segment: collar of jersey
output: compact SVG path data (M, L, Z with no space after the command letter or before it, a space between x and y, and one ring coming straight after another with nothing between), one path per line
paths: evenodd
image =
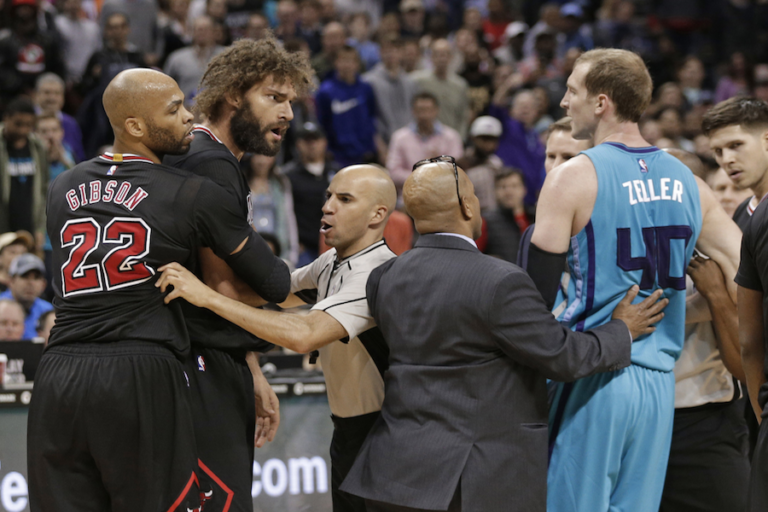
M369 253L379 247L386 245L386 241L382 239L356 253L345 258L340 260L337 260L336 263L337 266L351 260Z
M210 129L202 125L198 124L193 128L192 132L201 132L205 133L215 141L224 146L231 154L231 151Z
M154 162L149 158L138 155L126 153L122 153L122 162L139 161L154 164ZM114 160L114 153L109 152L105 152L99 157L110 162L122 163Z
M754 195L752 196L749 201L747 205L747 210L749 215L751 216L759 205L761 203L767 198L768 198L768 193L766 193L758 203L758 205L753 207L751 202L757 197Z

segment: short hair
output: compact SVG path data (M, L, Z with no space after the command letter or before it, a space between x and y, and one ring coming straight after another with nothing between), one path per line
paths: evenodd
M354 54L358 61L362 62L359 52L355 48L348 44L343 44L338 50L336 54L336 59L343 54Z
M40 123L41 121L48 120L52 120L56 121L59 126L62 127L61 121L57 115L52 113L45 113L38 115L36 119L36 124Z
M713 132L717 130L728 126L737 125L747 129L762 128L768 128L768 102L750 97L739 96L731 98L719 103L707 111L704 115L702 121L702 130L704 134L708 136Z
M227 94L236 97L244 94L248 89L272 76L276 82L291 83L299 96L304 95L311 87L314 74L307 58L303 53L288 53L272 36L258 41L243 39L236 42L211 60L200 82L200 91L196 98L196 110L215 122L220 118Z
M548 128L547 137L549 137L554 131L571 132L572 130L571 121L571 117L566 116L551 124Z
M651 101L653 86L651 77L642 59L636 54L630 51L614 49L596 49L583 53L576 61L574 67L580 64L586 64L590 65L585 78L585 85L587 92L590 96L596 96L600 94L606 94L614 102L617 117L621 121L638 122Z
M54 73L50 72L47 72L42 74L37 78L35 86L36 91L40 89L43 84L48 83L55 83L60 86L64 91L65 87L65 83L63 79Z
M4 117L10 117L16 114L30 114L34 116L36 113L35 108L31 100L26 97L21 97L21 96L12 100L7 106L4 113Z
M516 168L510 167L503 167L499 174L495 175L495 183L499 183L501 181L510 177L515 176L519 177L525 186L524 176L522 171Z
M0 306L4 304L12 305L17 307L21 312L22 313L22 317L26 317L26 314L24 309L22 305L17 301L13 299L7 298L3 299L0 299Z
M435 105L435 106L439 107L439 102L436 96L431 93L426 91L422 91L414 95L411 102L411 107L415 106L416 102L419 100L431 100Z
M119 16L125 19L126 24L129 26L131 25L131 21L129 16L126 12L120 11L115 11L117 12L113 12L106 17L104 21L104 25L106 26L109 22L110 20L116 16Z

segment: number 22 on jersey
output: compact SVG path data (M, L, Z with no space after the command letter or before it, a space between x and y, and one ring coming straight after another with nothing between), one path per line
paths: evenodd
M115 217L103 228L92 218L87 218L68 221L61 230L61 247L65 249L69 248L69 257L62 267L62 295L66 297L78 294L99 292L105 288L109 291L136 285L146 281L154 276L155 270L140 260L149 253L151 229L142 219ZM112 247L99 263L85 264L88 258L101 244L107 244L106 247Z

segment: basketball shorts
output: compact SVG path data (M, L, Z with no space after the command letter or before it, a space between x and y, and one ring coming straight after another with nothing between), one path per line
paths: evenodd
M197 472L198 462L189 399L189 389L183 366L168 349L153 343L128 341L105 344L75 344L51 347L44 354L36 374L34 392L29 412L27 442L30 508L32 512L166 512L200 510Z
M661 499L670 447L674 414L674 374L632 365L617 372L601 373L566 384L559 384L550 412L550 427L551 457L548 472L547 512L657 512Z
M193 346L190 359L186 363L186 370L190 380L192 395L191 406L200 464L199 472L201 493L204 505L204 512L253 512L253 503L251 494L253 469L255 424L256 420L253 379L244 357L219 350Z

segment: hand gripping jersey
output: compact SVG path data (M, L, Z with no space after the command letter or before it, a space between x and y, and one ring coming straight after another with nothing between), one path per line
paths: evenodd
M158 277L158 268L169 262L187 263L190 256L201 245L209 246L221 257L229 255L252 231L228 194L209 180L133 155L107 154L78 165L59 176L50 187L47 207L48 229L53 245L53 282L57 320L51 335L50 345L78 342L150 341L166 346L179 356L185 356L189 349L189 341L179 299L165 306L163 296L154 285Z
M575 330L585 331L609 321L615 307L632 285L640 285L637 303L659 288L664 289L664 295L670 302L655 332L636 340L632 348L632 364L662 371L671 371L681 351L684 339L686 269L701 229L701 210L697 183L691 171L677 159L656 148L630 148L618 143L606 142L584 152L591 160L597 173L598 193L590 221L584 229L571 239L568 260L571 277L567 290L568 306L557 318Z

